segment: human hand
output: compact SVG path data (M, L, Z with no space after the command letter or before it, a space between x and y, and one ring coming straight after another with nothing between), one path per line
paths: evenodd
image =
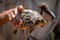
M18 11L21 12L23 11L23 6L19 5L21 6L19 6L16 8L10 11L8 15L9 16L9 20L12 22L15 27L20 28L23 22L22 20L19 16Z

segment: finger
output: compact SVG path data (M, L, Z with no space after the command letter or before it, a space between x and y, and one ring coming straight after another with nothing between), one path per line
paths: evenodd
M13 18L11 21L13 24L14 25L16 26L17 22L16 23L16 19Z
M19 5L21 6L17 6L19 7L17 8L19 12L22 12L24 9L22 5Z
M12 12L10 12L6 15L9 17L9 20L12 20Z
M17 9L16 7L13 11L14 15L17 15L18 11L17 13Z
M22 19L18 20L21 22L18 24L22 25L23 23Z

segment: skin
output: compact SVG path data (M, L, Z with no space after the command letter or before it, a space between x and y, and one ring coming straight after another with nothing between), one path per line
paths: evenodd
M0 12L0 26L2 26L4 24L7 23L7 22L12 21L14 25L17 25L18 26L22 24L22 20L21 19L15 19L15 18L17 14L14 14L12 13L13 14L11 18L11 20L9 19L9 17L8 17L9 15L8 14L9 14L9 12L11 12L12 10L16 11L15 9L10 9L10 10L2 11L2 12ZM19 12L22 12L23 11L23 6L21 5L17 7L17 8ZM16 20L16 22L13 22L14 20ZM19 22L18 22L19 21ZM17 22L18 22L18 23Z
M8 15L8 14L12 9L8 10L5 11L1 12L0 13L0 26L1 26L7 22L9 21L9 19L7 15Z

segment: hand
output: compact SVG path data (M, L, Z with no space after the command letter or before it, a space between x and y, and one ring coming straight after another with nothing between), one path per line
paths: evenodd
M10 13L8 14L9 18L14 25L15 26L18 28L21 27L22 23L23 23L22 19L20 18L18 14L18 11L21 12L23 11L23 6L20 5L20 6L19 6L11 11L10 11ZM17 10L19 10L17 11Z

